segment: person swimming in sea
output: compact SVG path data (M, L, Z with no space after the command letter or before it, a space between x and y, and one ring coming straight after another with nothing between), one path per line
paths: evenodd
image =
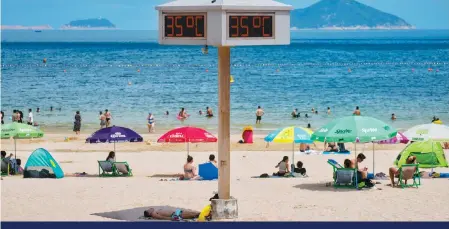
M293 110L291 114L292 118L296 118L300 117L299 112L298 114L298 109L297 108Z
M353 111L353 115L360 116L361 114L361 110L360 112L359 106L356 106L356 108L354 112Z
M198 113L201 117L203 114L202 109L201 111L200 109Z
M165 114L167 117L169 115L169 111L166 111Z

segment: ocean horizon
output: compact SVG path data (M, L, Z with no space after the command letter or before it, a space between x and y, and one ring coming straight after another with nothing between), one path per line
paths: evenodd
M236 47L232 49L231 72L235 81L231 86L231 128L236 131L249 124L260 130L270 130L290 125L305 126L310 123L314 129L334 118L350 115L356 106L360 107L362 114L384 120L399 129L405 129L418 124L429 123L434 115L449 123L449 30L427 30L365 31L292 31L292 44L287 46L264 46ZM109 109L113 116L113 124L145 129L147 112L155 113L157 128L167 129L182 125L194 125L213 130L217 128L217 118L207 119L197 113L209 106L217 116L217 50L211 47L208 55L202 55L200 46L164 46L157 44L157 31L77 31L51 30L38 33L31 31L2 31L1 56L2 71L1 86L1 110L5 112L5 122L8 123L13 109L21 109L26 116L28 108L41 108L40 114L34 113L36 122L45 127L61 127L71 131L75 111L80 110L83 120L83 127L94 128L99 127L98 114L100 110ZM259 104L266 112L261 125L255 126L255 110ZM175 118L181 107L185 107L192 116L183 123ZM290 114L297 107L301 113L301 119L292 119ZM396 121L389 120L393 112L398 117ZM332 115L326 115L327 106L331 108ZM311 114L312 107L318 110L318 114ZM62 110L50 112L50 106ZM169 117L163 114L169 110ZM308 112L309 118L303 116Z

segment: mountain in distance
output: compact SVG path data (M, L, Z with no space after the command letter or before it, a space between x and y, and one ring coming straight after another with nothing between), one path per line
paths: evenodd
M69 23L62 26L61 29L68 30L95 30L112 29L116 29L116 26L107 19L103 18L99 18L95 19L89 19L77 20L69 22Z
M321 1L306 8L302 9L296 9L291 12L291 24L292 30L311 29L345 30L370 29L415 29L415 27L411 25L404 20L394 15L387 13L381 11L353 0L321 0Z

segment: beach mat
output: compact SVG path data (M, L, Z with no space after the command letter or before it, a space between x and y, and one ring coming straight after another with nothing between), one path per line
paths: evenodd
M121 210L108 212L96 213L91 214L93 215L111 219L127 221L138 221L151 220L160 221L162 220L157 220L150 218L144 217L144 211L149 209L150 208L157 208L166 210L166 209L174 212L177 210L175 209L180 209L184 211L194 211L194 210L182 208L178 208L170 206L151 206L147 207L142 207L130 209ZM192 220L187 220L190 221Z
M352 153L349 151L339 152L335 152L323 151L322 154L325 155L347 155Z
M262 179L273 178L308 178L308 176L296 175L298 176L271 176L273 175L266 177L254 176L250 177L253 178L258 178Z
M185 174L155 174L147 177L154 178L177 178L182 176Z

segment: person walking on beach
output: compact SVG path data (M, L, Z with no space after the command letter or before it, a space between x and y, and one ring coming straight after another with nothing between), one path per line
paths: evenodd
M150 112L147 118L147 122L148 122L147 124L149 133L151 133L155 131L154 127L155 123L153 114Z
M262 117L264 114L264 112L262 108L260 107L262 106L258 106L257 110L256 111L256 124L260 124L261 122Z
M81 123L81 116L79 111L76 111L75 118L74 116L75 121L74 122L74 126L73 130L76 134L77 135L81 134L80 133Z
M357 106L354 112L353 111L353 115L360 116L361 114L361 112L358 106Z
M1 124L4 124L4 112L2 111L0 111L1 119Z
M112 115L111 114L108 110L109 109L105 109L105 115L104 113L106 120L106 127L109 127L111 124Z
M23 112L19 110L18 112L19 116L19 120L18 121L19 123L23 123L23 119L24 115L23 117Z
M34 122L33 113L32 114L32 109L29 109L28 112L29 112L28 115L28 120L27 124L32 126Z
M106 117L103 113L102 111L99 112L100 128L102 128L100 129L105 128L106 124Z

